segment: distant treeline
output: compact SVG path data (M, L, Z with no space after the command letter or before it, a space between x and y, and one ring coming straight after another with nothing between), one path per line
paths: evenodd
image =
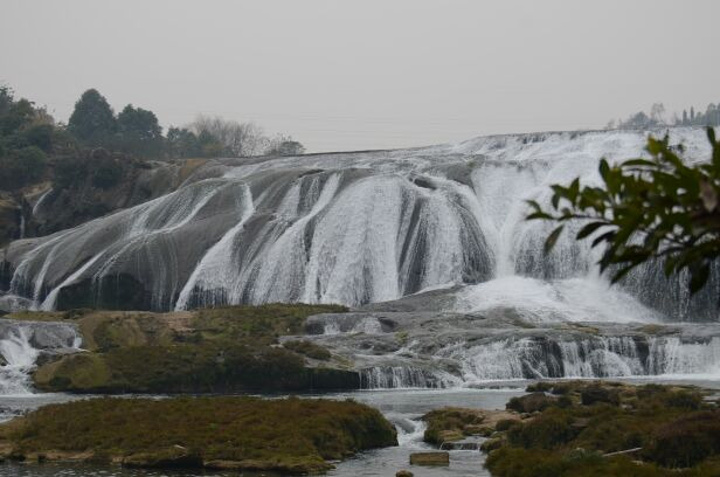
M305 152L302 144L285 135L267 136L260 127L252 123L242 123L217 117L198 116L196 120L184 127L170 127L165 135L156 115L151 111L129 104L116 114L106 99L95 89L86 90L76 103L67 125L56 122L46 109L24 98L16 99L11 87L0 85L0 190L15 191L44 179L48 173L48 161L52 162L53 179L61 185L79 175L78 166L82 165L85 171L93 174L93 184L99 187L110 187L117 179L120 167L115 160L95 161L91 158L108 158L107 154L90 154L94 150L103 149L117 157L125 157L136 160L157 159L231 157L245 157L263 155L296 155Z
M720 101L717 105L712 103L708 104L704 112L691 107L682 111L682 116L675 112L669 120L666 116L666 110L663 103L656 103L652 105L649 113L641 111L633 114L624 120L620 119L610 121L606 127L608 129L643 129L661 126L690 126L694 125L699 126L720 126Z

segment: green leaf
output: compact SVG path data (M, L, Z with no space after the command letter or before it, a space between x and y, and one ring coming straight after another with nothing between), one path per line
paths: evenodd
M567 196L570 201L574 204L576 202L580 187L579 178L575 178L572 182L570 186L567 191Z
M708 279L710 270L709 264L704 264L698 267L693 267L691 270L691 277L689 287L691 295L697 293L704 286Z
M583 227L577 234L576 237L577 240L581 240L587 237L593 233L600 228L607 225L605 222L591 222Z
M564 228L564 225L561 225L554 230L548 237L545 242L544 249L545 254L549 254L551 252Z
M624 167L634 167L641 166L654 167L656 166L655 162L645 159L634 159L623 162L621 166Z
M599 168L599 172L602 178L605 179L610 169L609 165L606 159L602 158L600 161Z
M541 211L537 211L527 215L525 219L529 221L534 220L551 220L554 218L549 214Z
M592 248L594 248L598 245L603 242L611 242L614 238L616 234L616 231L611 231L603 234L594 239L591 245Z
M536 211L538 211L542 209L538 202L534 200L527 200L526 203L532 208Z

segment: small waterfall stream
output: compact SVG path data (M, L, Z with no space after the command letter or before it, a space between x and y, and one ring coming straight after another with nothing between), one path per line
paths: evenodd
M0 319L0 355L3 361L0 371L0 395L24 395L33 393L30 374L35 367L38 359L42 354L58 354L79 351L81 340L75 327L69 324L53 322L24 322L4 319Z

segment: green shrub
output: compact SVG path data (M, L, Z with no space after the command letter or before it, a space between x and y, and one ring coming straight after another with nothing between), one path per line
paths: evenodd
M580 391L581 400L582 404L588 406L597 403L603 403L617 406L620 402L619 391L614 389L609 389L606 387L598 384L586 387Z
M509 442L513 445L530 449L530 448L553 449L568 443L578 434L577 429L572 426L572 418L565 412L561 410L553 408L547 410L534 419L519 426L512 426L507 432Z
M712 455L720 454L720 411L705 411L703 412L696 412L683 416L664 425L655 431L649 446L644 450L643 455L648 459L667 467L691 467L701 462Z
M0 188L7 190L16 190L38 181L45 175L47 163L47 159L45 153L40 149L34 146L29 146L21 149L9 151L7 155L0 158Z

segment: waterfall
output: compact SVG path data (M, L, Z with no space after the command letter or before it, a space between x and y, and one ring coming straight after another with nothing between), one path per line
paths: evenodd
M400 366L376 366L360 370L360 387L363 389L375 389L422 388L445 388L455 383L449 382L442 377L426 370L412 367Z
M423 364L387 365L370 366L361 370L361 387L368 389L409 388L429 388L463 386L496 381L572 378L621 378L649 376L660 376L672 378L696 378L716 380L720 378L720 336L707 339L684 340L678 337L647 338L641 337L618 336L571 340L559 340L547 337L539 338L503 338L481 345L469 346L463 342L448 346L437 352L433 359L451 360L458 363L459 371L454 374L434 368L432 361Z
M659 320L718 321L714 298L720 291L720 279L712 279L709 289L693 299L682 293L680 283L666 283L658 265L644 266L611 291L594 266L598 254L565 233L550 256L545 256L542 245L550 224L525 221L528 199L548 203L551 183L564 183L579 175L588 185L598 181L597 160L603 156L612 161L644 155L645 133L634 131L530 134L484 137L456 144L391 151L308 155L304 157L263 159L248 164L220 161L172 193L50 236L13 242L4 255L12 274L8 294L32 300L35 308L51 309L87 306L166 310L228 304L282 302L339 303L354 306L402 298L429 289L451 285L461 286L455 310L466 312L486 309L489 303L511 302L532 308L524 310L530 321L655 321ZM698 128L673 128L670 140L684 143L690 161L704 160L709 150L704 131Z
M0 369L0 395L20 395L32 393L30 373L35 367L38 357L42 354L54 354L78 351L82 341L75 327L69 324L50 322L24 322L4 319L0 319L0 354L4 362Z

